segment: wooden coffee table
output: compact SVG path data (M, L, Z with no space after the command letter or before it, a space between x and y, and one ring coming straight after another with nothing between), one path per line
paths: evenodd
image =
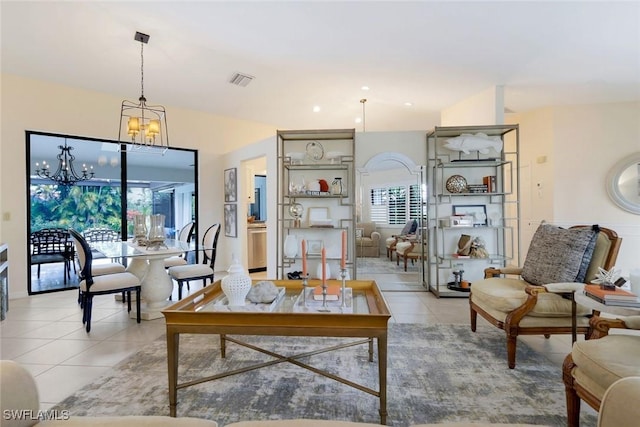
M230 307L225 305L226 299L218 281L183 299L162 311L166 319L170 415L176 417L177 397L178 389L229 376L285 362L291 363L378 397L380 402L379 412L381 424L386 424L387 344L388 321L391 315L387 305L375 281L357 280L346 281L346 286L351 289L351 303L344 308L340 302L328 302L326 307L309 299L306 306L298 296L302 293L301 281L287 280L272 280L274 284L281 289L282 295L274 304L250 305L243 307ZM178 383L179 348L180 334L219 334L221 338L221 358L226 357L226 342L232 342L272 356L274 360L184 383ZM368 344L369 360L373 362L374 349L373 340L377 339L379 389L375 390L304 363L298 360L303 357L361 344ZM227 335L299 336L304 337L350 337L363 339L297 355L281 355L249 344ZM319 286L320 282L316 280L309 280L309 287ZM340 285L339 281L330 279L328 285Z

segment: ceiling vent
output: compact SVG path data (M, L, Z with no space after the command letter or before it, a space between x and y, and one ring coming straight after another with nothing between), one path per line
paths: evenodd
M244 87L246 87L254 78L253 76L236 72L237 73L234 73L229 81L229 83L239 86Z

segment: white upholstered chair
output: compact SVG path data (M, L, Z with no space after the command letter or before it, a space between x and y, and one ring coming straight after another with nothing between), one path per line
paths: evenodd
M93 275L93 260L90 246L81 234L71 228L69 231L76 247L81 266L80 277L81 281L79 285L81 304L83 311L83 322L86 326L86 331L90 333L91 325L91 315L94 296L115 293L125 293L127 297L128 311L131 311L131 292L135 291L136 295L137 323L141 322L140 297L141 286L139 278L126 271L96 276Z
M177 239L178 240L185 243L190 243L195 231L195 222L191 221L180 229L178 234ZM188 265L187 256L188 252L165 259L164 264L166 269L175 266L184 265Z
M385 239L386 253L389 260L393 261L393 254L396 250L396 244L400 241L409 237L415 234L418 225L417 220L413 219L408 221L407 222L402 229L399 234L391 236Z
M640 316L631 316L614 319L595 316L589 321L592 328L590 339L574 343L571 353L565 359L563 365L563 380L565 384L568 426L575 427L579 426L580 404L582 399L603 416L616 417L615 411L605 414L602 403L608 390L617 381L630 377L640 377L640 336L636 333L632 335L625 334L622 329L640 331ZM622 412L628 411L631 406L638 407L637 401L626 399L627 405L619 406ZM624 396L621 392L618 398L625 402ZM640 425L640 418L635 419L636 425ZM626 425L619 418L619 426ZM608 334L612 330L620 332L613 334Z
M206 286L206 280L209 279L212 283L214 279L214 268L216 257L217 244L220 231L220 224L214 224L207 229L204 234L202 244L204 255L202 264L189 264L170 267L168 271L170 276L178 283L178 299L182 299L182 285L193 280L203 280L203 285Z
M396 264L399 265L401 260L403 261L404 270L406 273L408 265L408 261L411 260L412 266L416 260L422 260L423 250L425 254L427 253L426 242L422 246L415 238L408 240L403 240L398 242L395 247L396 257Z

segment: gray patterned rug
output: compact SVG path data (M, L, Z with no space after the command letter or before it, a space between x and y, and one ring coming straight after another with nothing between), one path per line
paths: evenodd
M497 329L486 327L473 334L465 325L439 325L391 324L389 333L388 425L407 426L411 424L466 421L508 423L526 423L554 426L566 426L564 390L560 369L522 343L518 347L516 370L507 369L504 334ZM377 398L290 364L285 363L178 390L178 416L190 416L216 420L221 426L243 420L304 418L335 419L379 423ZM60 402L54 409L70 411L71 415L168 415L168 400L166 347L164 339L160 339L115 367L112 371ZM219 359L219 337L202 335L185 335L181 338L179 382L185 381L267 360L268 356L231 343L227 347L227 359ZM358 346L313 356L304 361L337 373L377 390L377 363L368 363L367 346ZM286 355L302 352L336 343L337 339L313 338L245 337L250 342ZM584 412L580 423L584 427L596 426L596 417Z

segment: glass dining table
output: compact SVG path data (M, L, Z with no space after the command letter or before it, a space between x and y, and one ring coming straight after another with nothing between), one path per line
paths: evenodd
M173 281L164 268L164 259L182 254L187 251L197 249L188 243L173 239L166 239L161 247L154 248L140 246L130 241L106 242L92 242L91 247L103 253L107 258L116 259L127 259L127 271L132 273L142 281L141 296L142 300L141 315L142 320L151 320L163 317L162 311L169 303L168 299L171 295L173 290ZM129 314L133 318L137 317L134 310Z

